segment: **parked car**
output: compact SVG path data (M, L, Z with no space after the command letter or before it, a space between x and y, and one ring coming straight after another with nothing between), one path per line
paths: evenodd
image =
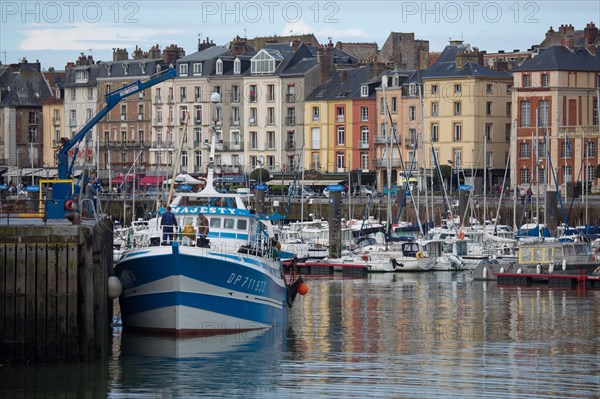
M360 196L371 196L377 193L373 186L369 185L361 185L357 187L359 188L355 188L354 194Z
M294 197L314 198L318 197L318 195L311 187L305 186L290 185L288 189L288 194Z
M329 192L328 187L325 187L322 192L324 197L329 197ZM346 190L345 190L341 192L341 195L344 196L346 195Z

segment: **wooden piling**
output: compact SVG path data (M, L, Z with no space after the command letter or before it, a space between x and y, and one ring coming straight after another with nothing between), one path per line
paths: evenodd
M107 281L112 271L112 223L107 218L96 223L77 226L62 224L18 224L0 227L0 364L27 363L77 362L97 359L109 353L111 332L112 302L108 297Z

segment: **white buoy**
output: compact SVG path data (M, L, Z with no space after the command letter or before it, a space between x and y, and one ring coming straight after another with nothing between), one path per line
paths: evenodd
M538 263L536 266L536 274L541 274L541 264Z
M563 259L562 264L562 270L565 271L567 266L567 262L566 259Z
M520 268L517 270L517 274L522 274L522 268Z
M505 272L504 267L501 267L500 269L500 273L504 273Z
M554 262L551 262L549 265L549 274L552 274L554 270Z
M108 280L108 292L109 298L114 299L120 296L123 288L121 283L117 276L110 276Z
M486 280L487 280L488 276L488 272L487 267L484 266L483 269L483 279Z

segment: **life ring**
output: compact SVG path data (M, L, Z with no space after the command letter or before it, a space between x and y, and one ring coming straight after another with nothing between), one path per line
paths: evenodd
M71 200L67 200L64 205L64 210L68 211L72 211L73 209L73 201Z
M421 259L425 257L425 256L424 252L420 251L418 251L415 256L416 256L417 259Z
M460 231L457 236L459 240L463 240L465 237L465 235L463 231Z
M367 262L369 260L369 256L367 255L363 255L362 258L363 261Z

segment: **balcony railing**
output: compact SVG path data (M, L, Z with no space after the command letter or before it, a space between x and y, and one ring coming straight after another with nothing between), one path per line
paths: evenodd
M569 138L574 137L584 137L582 136L590 137L594 135L598 136L599 132L599 125L593 125L589 126L558 126L558 136L563 137L568 136Z
M56 118L58 117L53 117L52 119L52 123L55 127L56 126L60 125L60 117Z
M75 118L70 118L69 121L69 126L74 127L72 126L77 126L77 119Z
M250 126L255 126L257 125L256 118L249 118L249 121L248 122Z
M286 125L291 126L289 125L294 125L296 124L296 120L295 116L289 116L285 118Z
M201 125L202 123L202 119L200 118L194 118L194 124L197 125Z
M275 125L275 119L274 117L270 118L272 117L267 117L266 120L266 125Z
M160 104L162 103L162 99L161 96L155 96L154 100L155 104Z
M358 145L359 149L368 149L369 147L369 142L367 141L359 141Z
M288 93L287 95L286 93L286 102L291 103L295 102L296 100L296 96L297 95Z
M343 115L337 115L336 118L336 122L344 122L345 120L345 116Z
M231 151L229 152L243 151L244 149L244 143L240 142L220 142L219 145L221 145L223 151Z
M232 126L239 126L240 122L239 118L236 119L232 118L230 120Z
M240 102L240 98L239 93L231 93L230 98L232 103L238 103Z
M405 143L405 147L411 149L415 147L417 142L415 138L408 138Z
M374 137L374 143L377 144L385 144L390 142L390 136L380 135L378 135ZM398 137L394 137L392 141L392 144L398 144L400 141Z
M387 167L387 162L388 162L387 158L378 158L374 159L373 163L375 167ZM391 167L397 168L402 166L402 163L399 158L394 158L392 159L391 160Z
M287 141L286 144L286 150L295 150L296 148L296 142L294 141Z

